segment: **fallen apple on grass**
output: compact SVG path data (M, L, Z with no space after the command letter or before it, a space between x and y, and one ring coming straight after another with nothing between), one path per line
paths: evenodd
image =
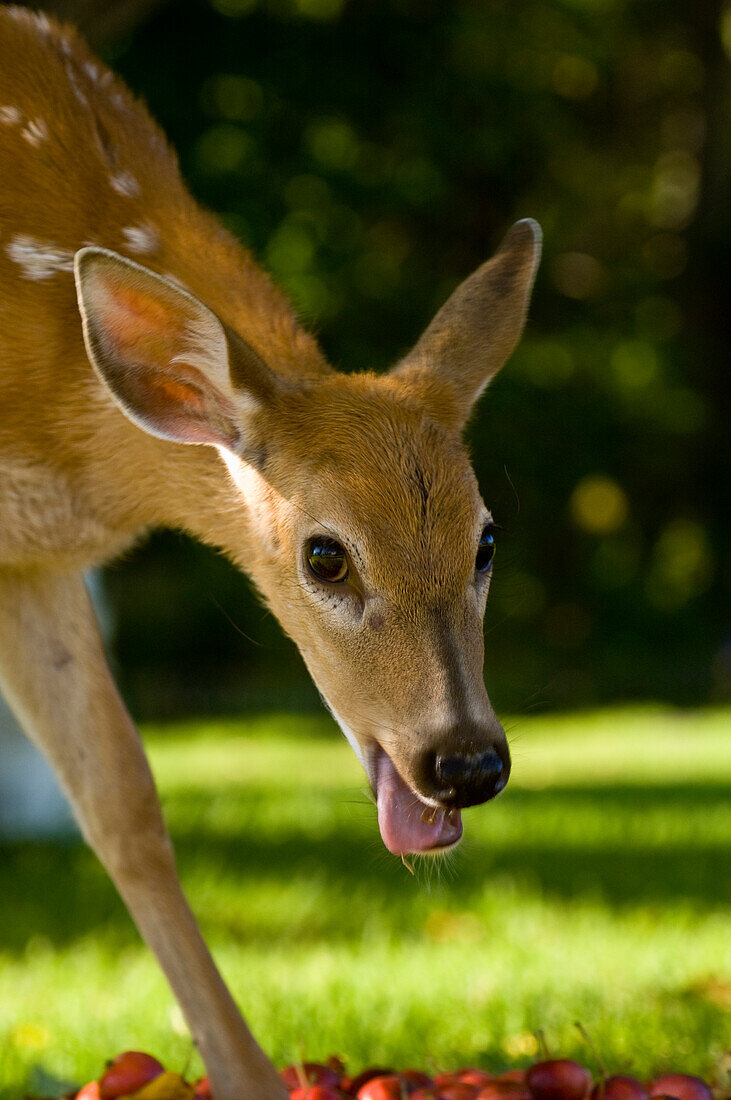
M708 1085L699 1077L685 1074L669 1073L655 1079L649 1086L649 1093L652 1098L657 1098L662 1095L674 1096L679 1100L713 1100L713 1095Z
M290 1092L290 1100L341 1100L344 1095L339 1089L335 1089L319 1085L311 1085L313 1086L298 1087Z
M637 1079L629 1075L619 1074L600 1079L593 1087L590 1096L590 1100L649 1100L649 1090Z
M333 1057L323 1063L305 1062L288 1065L279 1072L292 1100L714 1100L714 1093L701 1077L680 1073L665 1073L646 1084L627 1074L604 1075L594 1082L588 1069L574 1060L548 1058L525 1069L515 1069L495 1075L483 1068L469 1067L432 1076L418 1069L396 1070L372 1066L350 1077L341 1059ZM191 1083L178 1073L166 1070L157 1059L143 1052L125 1051L109 1062L100 1077L67 1096L64 1100L214 1100L208 1078L202 1077Z
M583 1100L591 1088L592 1078L588 1070L575 1061L567 1059L549 1059L532 1065L527 1071L525 1083L534 1100Z
M100 1100L116 1100L120 1097L128 1096L138 1091L164 1071L163 1065L155 1058L148 1054L135 1051L125 1051L110 1061L98 1082Z

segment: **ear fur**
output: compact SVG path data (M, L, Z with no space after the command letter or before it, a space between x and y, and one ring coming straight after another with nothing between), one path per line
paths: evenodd
M438 312L413 349L390 373L397 383L423 403L434 417L455 427L463 427L476 400L516 347L525 324L530 294L540 256L542 235L539 225L532 219L523 219L510 229L494 257L479 268L460 285Z
M187 291L143 267L108 250L88 246L76 253L74 271L86 347L91 363L123 412L136 424L154 436L179 442L212 444L236 452L240 447L248 416L255 412L273 384L273 377L259 356L241 338L235 337L236 383L244 375L244 388L232 384L231 372L232 334L210 309Z

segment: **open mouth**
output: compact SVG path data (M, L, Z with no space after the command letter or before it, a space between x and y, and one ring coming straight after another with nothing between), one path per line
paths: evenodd
M427 803L400 777L387 753L378 745L373 759L375 792L377 801L378 821L383 842L388 850L398 855L434 852L451 847L461 839L463 828L459 809L443 807L435 803Z

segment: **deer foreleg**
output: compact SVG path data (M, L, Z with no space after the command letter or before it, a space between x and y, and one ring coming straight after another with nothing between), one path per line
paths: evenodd
M216 1100L286 1100L286 1089L244 1022L209 953L179 883L171 842L165 828L154 781L137 731L118 694L106 662L96 622L82 577L42 572L0 573L0 680L7 698L28 734L53 765L86 838L110 874L141 933L157 957L180 1004L207 1069Z

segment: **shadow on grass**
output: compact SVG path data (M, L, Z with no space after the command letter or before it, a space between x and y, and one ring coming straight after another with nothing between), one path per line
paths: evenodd
M217 931L229 939L257 943L348 939L361 934L364 921L373 916L396 935L420 929L428 912L434 908L469 909L489 892L510 886L523 893L566 902L599 901L610 910L682 902L703 912L731 899L731 882L722 873L722 846L694 839L689 826L686 841L675 840L686 814L708 818L725 810L731 795L729 784L695 786L565 787L536 792L514 791L498 805L504 820L529 819L524 834L502 841L497 816L495 838L488 843L468 830L465 846L435 898L429 896L424 881L410 879L399 862L382 850L372 807L358 804L345 822L335 813L329 830L314 838L292 827L271 838L257 831L257 808L263 795L247 789L229 795L247 828L232 836L201 826L173 829L180 870L195 897L209 935ZM29 843L0 845L0 951L21 952L32 937L46 937L52 944L65 945L100 929L113 941L135 942L136 934L119 899L93 855L84 846ZM596 821L633 820L633 837L642 832L636 821L644 806L667 816L673 827L672 839L654 844L556 841L556 827L541 835L540 822L565 818L588 806ZM284 905L280 919L270 922L255 914L247 919L245 903L235 901L238 884L255 893L255 883L270 890L302 883L302 914ZM187 791L170 800L173 819L199 820L212 799L204 793ZM205 904L205 883L225 883L227 903L222 906L213 889L210 911ZM325 901L307 906L308 885L316 885ZM334 799L344 803L347 795L335 792Z

